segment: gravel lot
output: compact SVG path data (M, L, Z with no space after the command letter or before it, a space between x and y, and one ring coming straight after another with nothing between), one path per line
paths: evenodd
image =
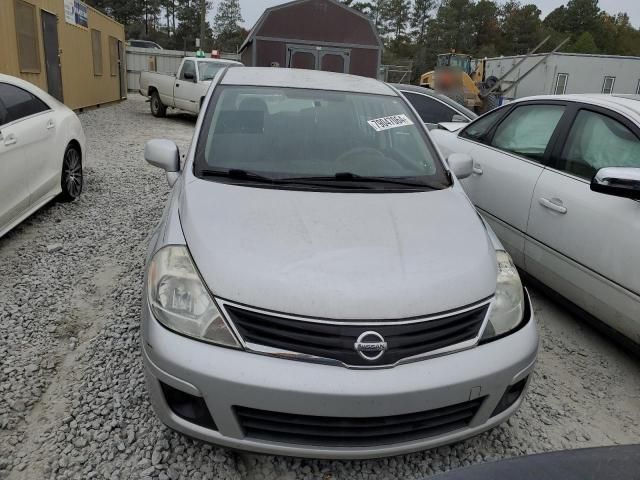
M510 422L478 437L451 446L405 456L369 461L327 461L265 456L233 452L188 439L165 428L153 415L145 389L138 341L143 262L148 233L160 216L168 190L163 172L144 163L142 155L145 140L156 137L170 137L185 151L190 141L195 118L174 114L165 119L153 118L142 98L134 95L125 103L80 114L88 141L85 190L80 200L70 204L52 203L0 240L0 478L18 479L71 478L235 479L300 478L314 479L417 478L464 465L533 452L640 441L640 362L535 291L533 299L542 339L539 361L526 402Z

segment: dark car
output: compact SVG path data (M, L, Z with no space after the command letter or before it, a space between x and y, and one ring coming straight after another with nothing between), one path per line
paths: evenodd
M160 45L155 42L147 40L143 40L133 39L127 42L129 46L133 47L142 48L159 49L163 49Z
M403 94L416 110L422 120L430 129L435 127L438 123L445 122L468 122L478 117L475 113L444 95L438 93L431 89L407 84L391 84Z

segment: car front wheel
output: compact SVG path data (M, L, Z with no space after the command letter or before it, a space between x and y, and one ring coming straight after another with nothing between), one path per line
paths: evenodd
M83 183L83 176L81 156L79 149L73 145L69 145L66 150L64 155L61 179L61 184L62 192L60 197L62 201L72 201L79 197L82 191Z

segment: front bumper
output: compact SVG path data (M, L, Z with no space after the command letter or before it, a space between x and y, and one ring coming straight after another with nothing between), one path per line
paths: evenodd
M262 453L319 458L369 458L408 453L454 442L478 434L503 422L518 409L524 396L524 391L514 403L500 413L491 416L508 387L528 378L536 360L538 340L533 313L525 326L509 336L484 345L447 355L385 369L357 370L272 357L209 345L175 334L162 326L153 318L145 303L143 310L143 355L149 393L155 411L166 425L190 436L223 446ZM307 416L358 418L363 417L385 417L434 410L466 402L482 397L480 406L466 427L436 435L399 443L339 447L264 440L245 435L235 410L240 407ZM162 383L196 397L202 397L217 429L206 428L183 418L172 411L163 392Z

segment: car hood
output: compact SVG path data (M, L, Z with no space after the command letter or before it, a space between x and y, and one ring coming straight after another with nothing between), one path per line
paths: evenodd
M494 294L496 282L496 257L485 228L463 192L455 189L412 193L343 193L283 190L232 185L196 179L185 185L179 208L181 223L187 245L201 275L215 296L256 307L293 314L336 319L381 319L404 318L446 311L468 305Z

